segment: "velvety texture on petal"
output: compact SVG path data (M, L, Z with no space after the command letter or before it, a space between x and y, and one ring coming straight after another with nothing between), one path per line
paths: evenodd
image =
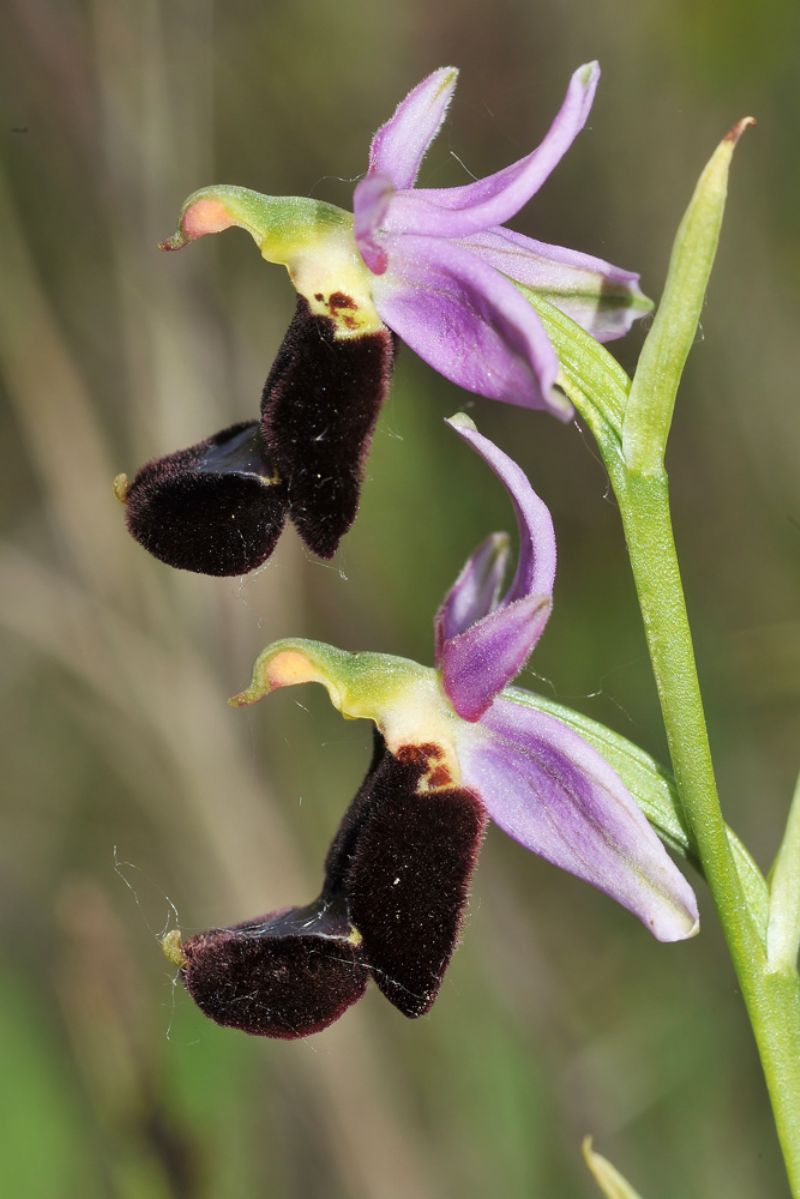
M198 444L146 464L135 476L125 496L127 525L134 538L155 557L176 568L218 576L242 575L261 565L271 555L283 526L287 508L287 491L283 481L275 481L275 467L263 443L257 421L237 424Z
M299 296L295 314L264 387L262 399L262 435L278 470L286 482L290 517L309 548L323 558L331 558L356 516L364 461L379 412L389 386L394 353L392 337L388 330L344 338L335 336L335 325L328 317L312 315L306 300ZM341 296L341 308L345 308L349 297Z
M554 390L559 368L557 357L534 310L510 282L463 247L433 238L405 236L387 239L392 270L374 279L373 291L376 307L385 323L422 358L451 381L477 394L525 407L546 408L566 421L572 414L571 406Z
M581 66L573 75L560 110L539 147L530 154L496 173L463 186L443 189L416 189L399 192L393 199L384 219L383 228L388 233L411 233L442 238L463 238L479 231L501 225L518 212L549 176L584 126L592 105L600 73L597 62Z
M323 895L331 898L343 893L347 874L364 821L374 803L373 788L376 776L383 764L388 752L383 737L377 728L373 726L373 748L370 764L363 781L344 815L326 856Z
M653 307L639 289L639 275L614 266L594 256L541 242L505 228L495 228L471 235L461 243L488 264L516 282L535 290L567 315L599 341L609 341L627 334L635 320Z
M363 939L363 958L380 990L404 1015L414 1018L427 1013L434 1001L458 938L472 874L486 826L486 816L477 798L465 789L446 787L427 793L416 790L424 774L436 771L437 749L433 746L400 748L396 757L387 752L371 779L369 804L361 805L357 836L352 839L344 886L353 922Z
M482 542L469 558L443 602L435 618L435 654L438 663L445 642L463 632L497 607L510 553L510 539L506 533L493 533Z
M456 68L444 67L435 71L423 80L400 102L391 118L379 128L372 140L369 159L369 172L385 175L396 188L408 188L413 186L423 158L429 146L437 134L444 119L457 82L458 72Z
M495 698L522 669L542 633L551 610L556 561L555 533L548 509L532 489L524 473L512 459L479 433L469 419L459 415L449 422L456 432L476 450L504 484L514 507L519 535L519 557L514 579L501 601L496 592L482 613L473 602L474 621L447 637L444 630L456 628L452 614L462 599L464 570L445 600L435 622L437 664L441 667L443 686L458 715L469 722L479 719ZM471 577L471 559L465 568L467 584ZM479 594L485 602L491 594L487 587Z
M418 1017L431 1009L459 935L470 881L488 819L476 795L451 785L436 744L408 745L391 754L376 729L371 765L337 832L326 859L325 879L320 897L307 907L285 909L235 926L197 934L180 944L180 972L186 989L204 1013L217 1022L256 1035L285 1038L303 1037L326 1027L363 994L369 973L392 1004L408 1017Z
M191 937L180 946L186 961L180 973L188 993L206 1015L221 1025L237 1028L250 1034L286 1039L300 1038L327 1027L364 993L368 976L344 908L319 901L305 908L291 908L228 928L212 930Z
M698 916L695 896L616 773L583 739L554 718L499 697L477 725L460 733L457 747L465 784L479 795L491 818L517 841L559 867L592 884L633 912L660 941L683 940L697 931Z

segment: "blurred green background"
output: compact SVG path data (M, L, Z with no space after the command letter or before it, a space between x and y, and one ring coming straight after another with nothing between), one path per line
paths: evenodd
M208 182L235 182L274 194L312 194L347 206L373 131L416 80L443 63L463 68L452 116L423 169L431 186L493 171L532 148L549 125L574 66L597 56L605 72L588 131L513 227L642 270L645 289L658 296L674 231L701 166L732 121L752 111L761 122L739 147L718 267L679 403L670 456L677 532L727 816L766 867L777 844L796 769L800 650L797 378L800 178L796 0L569 0L329 4L316 0L6 0L0 58L2 113L0 362L3 382L0 634L3 643L0 1024L0 1190L16 1198L483 1199L486 1195L575 1199L595 1193L578 1156L586 1132L650 1199L780 1197L786 1189L749 1030L703 884L704 935L687 945L659 946L625 912L491 831L479 866L463 943L430 1016L411 1024L373 990L332 1029L303 1043L260 1042L203 1021L175 982L155 938L178 922L185 933L312 898L319 884L324 850L368 762L370 729L342 722L313 687L237 713L225 705L268 640L293 633L431 660L432 613L474 543L512 518L500 487L444 427L441 418L465 406L488 434L515 453L554 512L561 553L554 616L525 680L666 754L617 514L588 435L550 419L463 396L404 350L373 446L360 518L332 566L309 559L291 532L259 575L225 582L168 571L128 538L110 484L116 473L255 413L259 390L294 306L289 281L236 232L168 258L156 251L187 193ZM630 368L642 330L614 348Z

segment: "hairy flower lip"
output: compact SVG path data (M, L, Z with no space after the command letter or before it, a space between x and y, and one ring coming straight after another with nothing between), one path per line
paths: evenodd
M660 941L680 941L698 932L697 901L615 769L571 723L508 687L541 633L550 608L555 569L555 543L551 517L518 466L461 415L448 423L487 464L506 488L516 516L520 543L516 570L506 591L501 584L508 539L495 533L481 543L446 596L435 621L437 669L387 655L345 651L315 641L285 639L268 646L256 660L250 686L230 699L232 706L251 705L277 689L314 682L322 684L344 717L370 719L376 727L373 760L328 852L321 896L305 908L283 909L230 928L211 930L184 941L174 932L163 944L192 998L211 1019L256 1035L292 1038L321 1031L361 996L369 974L393 1006L412 1019L430 1010L459 937L472 874L489 818L527 849L594 886L631 911ZM462 670L447 672L453 645L463 652Z
M517 516L520 544L517 568L509 587L503 595L496 561L504 559L502 538L482 542L446 597L436 620L437 670L385 655L347 652L316 642L284 640L266 648L256 662L251 687L231 700L236 705L255 702L277 687L320 681L344 717L371 719L384 736L386 748L397 756L405 747L427 767L418 784L435 801L438 788L451 782L477 796L491 818L524 846L604 892L633 912L660 941L681 940L698 931L696 896L671 860L616 771L577 731L545 711L518 703L507 689L540 636L550 609L555 567L555 543L551 517L517 465L477 431L471 421L461 417L449 424L491 468L506 488ZM437 779L424 747L431 746L447 772Z
M381 404L388 390L394 354L392 335L385 329L339 339L334 318L315 314L303 297L298 297L296 312L262 390L260 420L239 423L193 446L147 463L130 482L118 475L114 494L126 504L128 529L142 546L172 567L218 576L242 575L258 568L272 553L288 516L307 547L321 558L331 558L356 517L365 460ZM358 320L356 300L336 291L319 301L346 322Z
M134 538L154 556L172 567L219 576L242 574L259 566L272 551L283 526L287 509L286 489L268 457L260 436L257 422L242 422L190 447L144 465L131 482L117 478L114 491L125 504L127 528Z
M368 971L362 959L361 936L354 931L344 899L337 903L324 897L302 908L285 908L230 927L213 929L194 935L177 945L168 945L168 956L179 965L182 982L195 1003L216 1023L256 1035L292 1040L324 1030L365 993Z
M436 748L421 754L412 746L394 756L377 732L372 763L329 848L321 894L309 905L281 909L227 928L211 929L183 940L176 929L161 941L165 954L179 969L183 985L200 1009L215 1022L253 1034L290 1039L323 1030L362 996L369 976L400 1013L412 1019L427 1013L437 996L448 961L458 941L471 877L487 822L482 808L473 794L443 782L433 797L419 786Z

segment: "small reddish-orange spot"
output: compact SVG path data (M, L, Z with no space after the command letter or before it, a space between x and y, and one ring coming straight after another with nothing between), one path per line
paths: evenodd
M314 297L316 301L321 302L324 300L324 294L319 292L315 293Z
M207 234L220 232L230 227L234 222L227 208L218 200L206 198L198 200L188 208L184 214L182 222L182 231L186 237L193 240Z
M329 301L329 309L334 310L345 309L358 310L358 305L353 298L340 291L331 294Z
M449 769L445 766L438 766L429 774L428 783L430 787L442 787L447 785L453 780Z

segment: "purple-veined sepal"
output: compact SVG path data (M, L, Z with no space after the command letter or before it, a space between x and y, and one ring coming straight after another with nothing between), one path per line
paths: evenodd
M638 274L624 270L596 257L563 247L543 243L506 228L493 228L474 234L462 242L469 250L522 288L523 294L532 291L558 308L601 343L623 337L630 329L634 321L652 310L654 304L640 291Z
M428 364L463 389L507 403L550 411L567 421L573 408L555 388L559 368L558 359L535 311L509 279L455 242L434 238L405 235L383 239L382 245L390 257L391 270L373 277L372 290L375 306L382 320Z
M395 189L411 188L415 181L424 155L437 134L445 118L458 79L458 69L445 66L436 70L424 79L400 102L391 118L381 126L373 137L370 149L368 177L375 174L383 174Z
M461 730L456 748L464 779L480 796L492 820L523 846L600 890L634 913L657 939L664 941L682 940L697 933L699 918L694 892L673 863L619 776L587 742L558 720L500 696L471 731Z
M443 189L407 189L398 192L387 209L383 221L383 232L390 234L413 234L452 239L464 238L479 231L501 225L517 213L539 189L555 168L584 126L592 105L600 74L599 64L592 62L580 67L573 73L562 105L543 141L533 152L498 172L462 186Z

